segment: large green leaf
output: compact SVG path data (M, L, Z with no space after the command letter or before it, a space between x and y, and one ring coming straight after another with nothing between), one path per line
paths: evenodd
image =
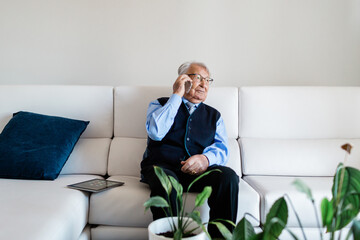
M204 203L210 196L212 192L212 188L211 186L207 186L205 187L204 187L203 191L196 196L195 205L195 207L198 207L204 204Z
M162 197L158 196L153 196L155 197L151 197L149 200L144 203L145 209L146 212L150 207L169 207L169 205L167 201Z
M154 166L154 170L158 178L161 183L161 184L169 196L172 190L172 186L170 181L168 177L164 171L163 170L163 169L157 166Z
M236 226L233 232L233 236L232 240L250 240L255 234L254 228L253 227L251 223L244 217L243 217L239 223Z
M174 188L177 193L177 196L181 196L182 198L183 193L183 189L182 185L174 178L175 177L169 176L169 178L173 188Z
M183 197L182 199L183 193L183 189L182 185L174 178L175 177L169 176L170 181L177 194L177 199L179 208L178 209L179 211L181 207L182 209L183 201Z
M301 180L300 179L296 179L292 184L295 186L298 191L305 193L308 198L312 201L314 201L314 199L312 195L311 189Z
M233 238L231 233L225 225L220 222L212 222L212 224L215 224L222 235L226 240L232 240L232 238Z
M250 240L264 240L264 232L261 232L251 237Z
M324 198L321 203L321 207L322 221L323 226L329 228L327 229L331 229L331 225L334 213L333 207L333 203L331 202L326 198Z
M340 163L334 177L334 183L332 188L334 208L338 208L336 210L340 215L336 221L336 226L335 230L339 230L348 224L356 217L360 210L360 196L355 193L360 193L360 171L354 168L350 167L345 167ZM348 207L351 206L351 208Z
M200 212L198 211L194 211L190 213L189 216L191 218L199 225L203 224L202 223L201 217L200 216Z
M360 221L358 220L354 221L353 220L353 224L351 228L351 229L354 239L355 240L360 240Z
M264 237L268 239L277 239L279 235L280 235L287 223L288 217L288 209L287 204L284 198L285 197L281 197L273 204L269 212L266 217L266 221L264 224Z

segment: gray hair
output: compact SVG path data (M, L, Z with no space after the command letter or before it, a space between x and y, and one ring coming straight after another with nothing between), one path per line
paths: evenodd
M209 69L207 67L204 63L198 62L186 62L182 64L178 69L178 75L186 74L186 73L192 64L197 65L205 69L209 74L210 75Z

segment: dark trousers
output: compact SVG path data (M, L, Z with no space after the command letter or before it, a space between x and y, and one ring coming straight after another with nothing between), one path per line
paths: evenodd
M236 223L239 185L239 178L235 172L231 168L223 166L214 165L209 167L207 171L214 169L220 169L222 172L213 172L199 180L191 187L190 192L201 192L205 186L212 186L212 193L208 200L208 204L210 208L210 221L217 219L226 219ZM149 184L151 191L151 196L161 196L167 199L167 195L156 175L152 166L143 168L141 172L145 181ZM190 183L199 176L191 175L184 173L179 169L178 170L162 167L166 174L172 176L182 184L185 193ZM153 215L153 219L155 220L166 216L162 208L151 208ZM213 237L223 237L218 231L215 225L209 223L208 228L209 233ZM170 196L174 216L176 216L176 193L174 190ZM231 230L233 227L229 224L224 224Z

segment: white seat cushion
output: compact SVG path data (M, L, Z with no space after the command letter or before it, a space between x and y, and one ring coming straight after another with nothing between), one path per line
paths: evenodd
M78 239L87 223L88 211L88 194L80 191L65 187L70 184L95 178L95 176L89 175L60 175L58 179L51 181L22 180L4 179L0 179L0 187L1 191L0 200L0 224L1 228L0 235L0 239L20 239L53 240Z
M126 182L123 186L112 189L99 193L91 195L90 202L90 210L89 223L102 225L126 227L140 227L145 228L152 222L152 214L150 210L145 213L145 208L143 204L150 198L150 190L147 184L140 182L140 178L136 177L122 176L113 176L108 179L110 180ZM191 211L194 205L196 194L194 193L189 193L185 211ZM208 221L209 215L209 208L207 204L205 204L199 209L203 221Z
M110 180L126 182L123 186L108 190L107 191L91 195L90 202L90 210L89 223L102 225L124 227L133 227L146 228L152 220L152 215L150 211L144 212L145 209L143 205L150 197L150 190L147 184L141 183L139 178L126 176L114 176L109 178ZM258 193L247 183L241 179L239 187L239 196L238 221L243 217L245 213L249 213L259 220L260 216L259 208L260 204L260 198ZM197 193L189 193L185 211L192 211ZM199 210L203 221L207 222L209 218L209 208L207 204L204 204ZM260 222L249 219L253 225L258 226Z
M150 195L150 191L147 184L139 182L140 177L122 177L116 176L109 178L110 180L126 182L123 186L115 188L102 192L91 195L90 204L89 223L94 224L117 226L134 227L147 227L152 220L152 216L151 212L144 213L145 209L143 205Z
M148 240L148 232L147 228L139 228L127 227L105 226L101 226L101 225L91 229L91 239L94 240Z
M305 228L304 231L306 238L307 239L316 240L321 239L320 237L320 233L318 228ZM301 230L301 228L288 228L289 230L295 234L298 238L299 239L305 239ZM288 231L284 230L280 236L279 239L284 240L294 240L294 238L290 235ZM341 240L345 240L348 232L350 229L345 227L342 231ZM326 233L326 229L322 229L323 237L323 239L327 239L326 240L330 239L330 237L331 233ZM339 239L339 231L336 231L334 239ZM354 238L349 238L352 239Z
M260 211L262 224L264 223L266 216L272 205L277 199L287 194L290 198L299 216L304 227L317 227L314 209L310 200L308 200L305 194L298 191L291 183L296 179L295 177L273 176L247 176L243 178L261 195L261 209ZM318 214L321 218L320 207L321 200L325 197L331 198L332 177L297 177L303 181L311 188L317 209ZM299 225L293 211L288 201L289 214L288 227L299 227Z

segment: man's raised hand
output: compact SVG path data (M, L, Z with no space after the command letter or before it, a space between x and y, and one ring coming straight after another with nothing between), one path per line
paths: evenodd
M191 78L187 75L185 74L181 74L176 80L173 85L173 93L178 95L182 98L185 93L185 82L192 82Z

